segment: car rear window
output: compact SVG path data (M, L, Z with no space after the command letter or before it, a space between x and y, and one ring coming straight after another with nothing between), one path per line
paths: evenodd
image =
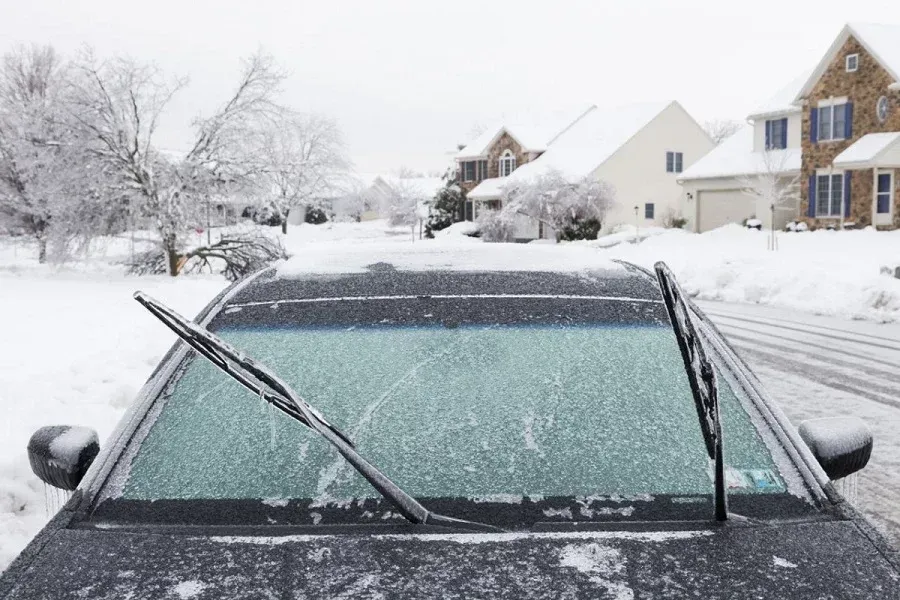
M531 322L486 322L432 319L412 326L399 319L325 326L291 322L226 322L216 333L276 371L335 425L352 437L360 453L416 498L465 498L475 502L518 502L549 497L618 497L651 500L657 495L690 497L712 493L712 474L676 341L668 323L644 319L608 321L600 310L572 321L551 298L535 301L529 312L546 316ZM276 503L288 499L307 499L317 504L338 504L380 497L328 444L305 427L262 402L203 359L191 358L162 398L164 406L132 460L121 492L124 499L260 499ZM720 379L730 493L735 494L784 494L786 482L741 404ZM425 317L440 317L442 301L417 305Z

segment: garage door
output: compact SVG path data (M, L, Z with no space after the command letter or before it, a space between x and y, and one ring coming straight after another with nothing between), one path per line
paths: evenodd
M755 200L738 190L699 191L698 209L699 213L699 232L707 231L731 223L741 223L747 218L755 215Z

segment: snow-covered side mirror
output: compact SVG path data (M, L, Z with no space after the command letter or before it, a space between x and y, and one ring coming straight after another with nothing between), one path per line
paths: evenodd
M802 422L797 430L831 480L840 479L863 469L869 461L873 445L873 437L870 430L863 421L855 417L834 417L807 420Z
M49 485L68 491L75 491L99 451L99 445L97 431L86 427L70 426L47 426L39 429L33 434L28 443L27 449L30 465L36 476Z

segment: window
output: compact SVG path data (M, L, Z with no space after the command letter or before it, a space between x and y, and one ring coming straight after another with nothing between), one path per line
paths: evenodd
M511 174L516 168L516 159L512 152L507 148L499 159L499 177L505 177Z
M877 208L876 212L879 214L889 214L892 194L891 177L891 173L879 173L877 181Z
M478 182L488 178L488 171L487 164L488 164L487 160L478 160L477 178Z
M767 150L776 149L785 149L787 146L787 118L781 119L767 120L765 126L765 145Z
M845 62L846 72L855 72L858 70L858 66L859 54L851 54L846 56Z
M654 217L654 210L655 208L654 203L645 203L645 219L653 219Z
M666 152L666 172L675 173L679 173L683 171L683 153L679 152Z
M476 177L476 161L467 161L462 163L463 171L462 181L467 182L475 181Z
M839 104L826 104L818 107L817 112L817 141L839 140L846 139L850 133L849 121L851 106L848 102Z
M817 176L816 181L816 217L838 217L842 215L843 201L843 174L822 174Z

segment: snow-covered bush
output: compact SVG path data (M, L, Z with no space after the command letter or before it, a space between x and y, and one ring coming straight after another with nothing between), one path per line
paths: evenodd
M482 238L485 242L513 242L515 239L515 213L507 210L499 210L485 209L478 214L477 222L477 226Z

